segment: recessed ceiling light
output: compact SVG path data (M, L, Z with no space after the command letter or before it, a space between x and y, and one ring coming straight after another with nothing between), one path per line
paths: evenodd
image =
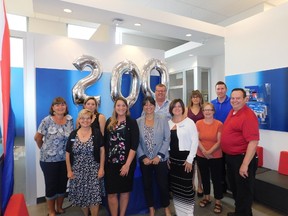
M135 23L134 26L141 26L143 24L139 23Z
M64 9L64 12L68 13L72 13L72 10L70 9Z
M185 35L187 36L185 37L191 37L193 35L189 33Z
M193 54L189 54L189 57L193 57L194 55Z

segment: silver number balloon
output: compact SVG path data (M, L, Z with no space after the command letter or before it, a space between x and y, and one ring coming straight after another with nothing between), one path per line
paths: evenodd
M169 76L167 68L165 64L161 61L153 58L149 60L144 64L143 69L141 74L142 82L142 90L143 94L147 96L151 96L155 98L155 92L153 92L151 88L150 81L151 71L153 70L157 70L159 73L161 77L161 83L165 85L168 92L169 86L168 87L169 81Z
M130 93L128 97L126 97L129 107L132 107L137 100L140 90L140 73L138 67L132 62L128 60L125 60L115 65L112 71L111 81L110 85L111 89L111 96L113 100L114 101L115 101L117 97L122 96L120 97L124 97L121 92L122 76L126 73L130 73L132 76L132 83L130 87Z
M88 67L89 68L91 69L91 73L87 76L78 81L74 86L72 90L73 99L74 103L78 105L83 104L85 98L89 97L89 96L85 94L85 90L90 86L100 79L102 72L101 66L98 60L91 56L83 55L79 57L73 62L73 64L76 68L77 69L82 72L84 68ZM94 96L98 103L99 105L100 101L100 96Z

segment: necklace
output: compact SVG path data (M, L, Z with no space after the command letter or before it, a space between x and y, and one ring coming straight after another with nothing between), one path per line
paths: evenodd
M78 130L78 134L80 138L81 139L85 139L85 140L91 136L91 128L90 128L87 130L80 129Z

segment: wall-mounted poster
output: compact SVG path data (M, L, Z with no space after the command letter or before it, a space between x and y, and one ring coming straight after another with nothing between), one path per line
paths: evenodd
M229 92L234 88L240 87L245 89L248 96L247 101L247 105L254 111L258 118L260 128L264 129L282 131L288 131L288 114L287 110L288 104L288 68L275 69L256 72L251 73L226 76L225 79Z
M258 121L262 129L270 129L271 127L270 123L271 111L271 83L264 83L263 85L257 86L245 86L244 89L246 90L247 100L247 104L254 112L258 119Z

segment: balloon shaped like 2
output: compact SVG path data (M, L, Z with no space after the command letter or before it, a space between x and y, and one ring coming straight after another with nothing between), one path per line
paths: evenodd
M83 104L85 98L89 97L89 96L85 94L85 90L90 86L100 79L102 72L101 66L98 60L91 56L85 55L83 55L79 57L73 62L73 64L76 68L77 69L82 72L84 68L88 67L89 68L91 69L91 73L87 76L78 81L74 86L72 90L72 94L74 103L77 105ZM99 105L100 103L100 96L93 96L97 101Z
M116 65L115 66L112 71L111 81L110 85L111 89L111 95L113 102L118 96L123 97L127 100L129 108L130 107L132 107L137 100L140 90L140 73L138 68L133 62L128 60L124 60ZM132 76L132 83L130 88L130 92L129 96L125 98L122 94L121 92L122 76L126 73L130 73Z
M143 94L147 96L153 96L151 97L155 98L155 93L151 88L150 81L151 73L153 70L157 70L159 73L161 77L161 83L165 85L168 90L169 78L169 76L167 68L165 64L161 61L153 58L149 60L144 64L143 69L141 74L142 82L142 90Z

